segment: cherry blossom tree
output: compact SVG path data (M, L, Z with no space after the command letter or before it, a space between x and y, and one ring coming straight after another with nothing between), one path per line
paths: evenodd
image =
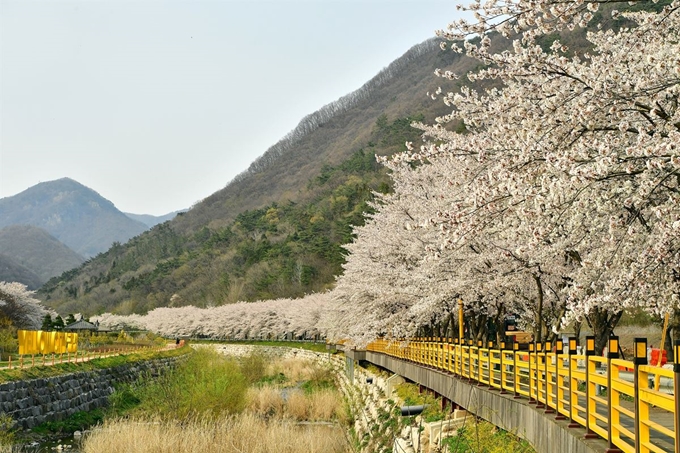
M22 329L31 329L35 330L40 329L45 315L54 313L43 306L41 302L33 297L34 292L27 289L26 285L16 282L0 282L0 317L4 318L9 321L16 327Z
M152 331L167 337L198 337L240 339L262 339L291 337L296 338L323 338L329 323L327 319L331 311L328 293L311 294L301 299L283 299L255 302L242 302L209 308L198 308L193 306L156 308L145 315L120 316L107 313L93 318L106 328L138 328Z
M457 21L439 35L451 41L454 50L479 59L485 67L466 76L473 81L493 81L502 85L479 92L466 88L451 92L441 89L435 92L452 110L432 125L419 124L429 143L407 151L386 162L395 178L396 193L378 210L395 214L389 204L404 201L420 214L414 223L418 229L438 231L439 238L429 238L419 262L417 254L409 258L418 265L400 269L402 278L408 270L417 282L421 272L437 266L421 264L436 258L455 267L440 266L438 270L451 276L441 294L462 296L468 308L481 312L491 306L489 300L503 300L521 311L524 324L531 325L539 338L572 320L587 319L597 334L600 348L626 308L641 307L652 313L677 312L680 215L678 208L678 144L680 119L677 107L680 66L677 0L654 12L623 13L631 25L617 31L599 30L587 33L592 47L587 54L568 56L567 48L557 41L545 52L534 39L560 29L586 26L600 2L560 2L549 0L507 2L494 0L469 7L477 14L475 23ZM369 251L389 234L403 237L393 239L392 246L427 233L414 234L396 219L380 225L381 212L363 229L357 229L357 239L338 287L345 318L386 303L376 314L379 323L363 325L364 336L385 334L386 312L416 312L422 320L441 309L435 300L438 287L407 300L395 297L391 306L389 289L382 296L370 280L368 264L382 257ZM512 49L493 53L491 39L512 39ZM387 278L401 296L414 288L396 278ZM388 325L393 331L413 321L392 316ZM351 293L352 283L364 289L372 296L364 299ZM450 71L437 70L444 82L460 78ZM464 123L467 134L452 133L453 124ZM476 33L479 42L464 39ZM383 266L396 257L388 254Z

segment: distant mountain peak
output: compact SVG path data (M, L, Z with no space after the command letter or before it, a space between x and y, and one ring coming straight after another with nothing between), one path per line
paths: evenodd
M130 218L117 209L114 204L92 189L68 177L64 177L53 181L41 182L16 195L0 199L0 228L15 224L20 225L31 225L45 229L53 236L81 255L89 257L107 250L113 242L124 242L146 230L146 225Z

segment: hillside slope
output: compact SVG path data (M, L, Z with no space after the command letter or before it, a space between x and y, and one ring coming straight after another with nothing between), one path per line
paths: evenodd
M0 282L19 282L25 284L29 290L36 290L44 281L34 272L19 263L13 258L10 256L0 253Z
M181 210L179 211L175 211L161 216L157 216L146 214L141 214L125 213L125 215L132 219L140 222L144 224L149 228L172 219L178 214L181 213L186 212L186 210Z
M441 51L438 39L431 39L412 48L359 89L303 118L296 128L252 163L248 170L239 175L224 188L203 200L173 223L173 227L184 235L206 225L212 228L225 226L241 212L275 202L299 199L303 194L301 189L308 180L321 171L323 165L337 165L358 149L371 141L371 134L378 118L384 114L389 120L422 114L425 121L433 121L436 116L446 113L444 104L427 96L427 92L434 92L442 81L433 75L436 68L454 66L464 75L477 63L461 55ZM389 153L403 148L404 143L395 143L383 152Z
M110 202L91 189L69 178L63 178L58 180L40 183L16 195L0 199L0 229L12 225L30 225L42 228L77 253L86 257L91 257L108 249L115 242L124 242L146 230L146 226L142 223L131 219L121 212Z
M40 228L29 225L11 225L0 230L0 253L10 257L16 262L35 273L39 278L41 284L47 281L51 278L59 275L66 271L81 265L86 260L52 236L46 231ZM16 280L20 282L29 285L26 281Z
M414 120L432 123L436 117L447 113L444 103L427 96L441 86L446 91L454 91L469 83L463 75L479 66L478 62L456 53L441 51L438 40L434 39L417 45L358 90L304 118L296 128L252 163L248 170L189 210L122 245L117 245L84 265L46 283L38 296L61 313L78 312L93 314L109 311L121 314L142 313L159 306L211 306L238 301L294 297L331 288L344 260L342 245L351 241L351 226L362 224L374 191L388 192L390 182L383 167L375 164L375 155L388 155L404 149L405 141L420 142L419 132L409 125ZM436 68L450 70L462 76L458 81L448 81L433 75ZM464 127L453 124L457 131L464 132Z

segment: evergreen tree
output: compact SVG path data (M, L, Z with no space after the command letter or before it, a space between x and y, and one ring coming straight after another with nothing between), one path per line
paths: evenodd
M46 314L43 320L41 328L42 331L51 331L53 326L53 321L50 314Z
M65 325L64 321L60 315L57 315L57 316L52 324L52 325L53 330L62 331L65 326Z
M66 327L67 326L76 322L75 316L73 314L69 314L64 322L65 322Z

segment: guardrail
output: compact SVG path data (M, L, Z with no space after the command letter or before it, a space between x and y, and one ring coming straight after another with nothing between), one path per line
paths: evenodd
M456 340L433 338L421 338L406 340L377 340L369 344L365 350L381 353L426 367L436 369L518 398L527 398L529 403L561 420L568 420L570 428L583 427L586 431L585 438L600 437L609 442L607 452L644 453L680 452L680 406L677 397L680 386L680 366L677 359L680 354L680 342L676 342L674 370L646 364L646 339L636 339L636 352L634 361L621 360L616 352L609 353L606 358L594 355L594 337L587 337L585 354L578 355L575 340L564 351L560 341L555 349L548 341L544 344L529 344L529 350L519 350L519 345L514 343L512 349L477 346L461 344ZM611 337L608 350L618 352L618 337ZM666 383L666 392L659 389L659 381Z
M123 348L99 348L95 350L84 350L71 353L23 355L13 354L5 361L0 361L0 369L21 369L39 366L52 366L57 364L70 363L76 364L91 360L152 350L157 351L175 346L174 344L171 346L161 346L139 345Z

